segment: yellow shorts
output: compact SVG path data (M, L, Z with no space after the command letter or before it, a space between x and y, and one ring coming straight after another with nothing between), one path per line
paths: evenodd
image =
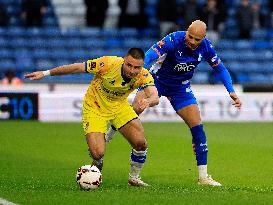
M121 110L121 111L113 115L109 116L102 116L97 112L91 111L93 110L88 110L88 111L83 108L83 114L82 119L83 127L85 134L87 134L93 132L105 133L107 132L107 128L109 121L115 128L119 129L130 121L134 119L138 118L138 116L128 102Z

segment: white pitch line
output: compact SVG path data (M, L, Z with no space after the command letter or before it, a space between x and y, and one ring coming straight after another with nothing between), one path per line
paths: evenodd
M14 203L13 203L2 198L0 198L0 204L3 205L19 205Z

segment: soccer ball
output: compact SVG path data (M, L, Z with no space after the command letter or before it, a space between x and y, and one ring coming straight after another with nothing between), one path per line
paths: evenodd
M96 189L101 185L102 181L102 175L100 171L96 166L88 165L84 165L79 168L76 175L76 181L81 188L85 190Z

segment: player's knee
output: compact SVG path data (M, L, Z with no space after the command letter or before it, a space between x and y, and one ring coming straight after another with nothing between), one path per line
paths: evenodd
M190 129L199 125L202 124L201 118L200 117L196 117L196 118L189 120L186 121L186 123Z
M143 151L147 149L148 147L147 141L144 139L140 139L142 140L138 140L134 143L133 148L138 151Z

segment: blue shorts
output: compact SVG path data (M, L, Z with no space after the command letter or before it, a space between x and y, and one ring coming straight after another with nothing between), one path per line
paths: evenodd
M198 104L196 99L191 89L190 82L191 81L184 81L181 85L173 87L169 87L161 83L154 77L155 85L158 91L159 98L160 96L164 96L168 98L171 104L175 111L177 111L189 105L194 104Z

